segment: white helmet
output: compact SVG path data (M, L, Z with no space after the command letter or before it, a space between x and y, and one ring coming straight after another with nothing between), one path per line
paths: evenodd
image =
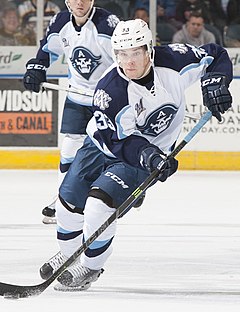
M135 20L121 21L118 23L113 33L111 40L113 50L118 50L134 48L139 47L146 45L147 49L151 59L151 55L153 50L153 44L152 33L148 26L146 22L140 19L133 19Z

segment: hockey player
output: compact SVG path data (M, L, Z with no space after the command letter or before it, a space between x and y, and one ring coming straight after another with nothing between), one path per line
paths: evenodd
M117 17L104 9L93 7L94 0L65 0L68 10L58 13L51 22L45 37L41 42L36 58L30 59L26 65L27 70L23 80L26 89L39 92L41 88L41 83L46 81L46 69L57 59L59 55L65 54L69 69L68 80L70 87L80 89L84 92L93 94L97 82L104 71L113 63L110 38L115 27L119 21ZM87 123L92 116L92 97L90 96L68 93L65 103L62 120L61 131L65 136L62 143L60 164L59 169L59 186L75 156L76 152L81 146L86 135L86 127ZM55 200L52 205L44 208L42 212L46 217L42 220L45 224L54 222L55 208Z
M174 44L152 48L152 34L145 22L139 19L135 20L122 21L118 24L111 39L116 62L104 75L98 83L95 92L93 105L94 117L89 123L87 129L89 136L79 150L60 188L59 199L56 204L57 230L57 237L61 251L44 264L39 271L43 279L49 278L52 274L79 246L95 232L146 178L173 149L182 127L185 109L184 90L194 82L201 80L203 103L220 122L222 116L231 106L232 98L228 88L232 78L232 64L225 49L215 44L209 44L198 48L190 45L180 44ZM90 246L83 254L58 277L58 284L53 288L60 291L73 291L86 289L101 275L105 264L112 251L112 244L116 231L117 222L113 222ZM177 160L171 157L165 160L165 164L159 173L158 181L163 182L177 170L178 164Z

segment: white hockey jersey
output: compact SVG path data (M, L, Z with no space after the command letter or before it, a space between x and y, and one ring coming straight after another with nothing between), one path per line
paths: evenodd
M142 149L151 143L157 146L168 155L171 152L182 128L185 110L185 100L184 93L185 89L198 80L207 72L216 72L226 75L229 84L232 79L232 64L226 50L215 44L204 45L200 49L190 45L178 44L171 44L167 46L155 47L155 53L154 64L149 74L144 78L137 80L129 80L118 66L114 65L99 82L95 91L93 108L95 120L93 118L88 126L87 131L90 136L96 145L108 155L114 156L127 163L134 166L140 166L139 160Z
M59 56L64 54L68 65L68 75L69 85L87 92L94 90L98 81L104 72L113 62L111 44L111 35L119 20L116 16L103 9L94 7L86 23L82 26L77 26L72 15L67 11L59 12L51 21L46 36L41 42L41 46L37 54L37 58L44 62L45 67L49 67ZM68 98L74 102L79 104L88 106L92 105L92 97L69 93Z

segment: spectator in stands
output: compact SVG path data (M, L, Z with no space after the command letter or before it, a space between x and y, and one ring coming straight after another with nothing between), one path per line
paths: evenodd
M227 25L228 21L227 4L229 0L225 1L223 0L203 0L204 4L207 9L209 13L209 24L213 25L218 28L221 33L222 35L223 33L224 27Z
M210 18L209 13L207 9L202 0L180 0L176 7L176 19L182 23L183 24L184 24L188 21L189 17L192 12L196 12L200 13L203 17L206 23L208 23L210 22Z
M216 41L215 36L209 31L205 29L204 24L204 20L201 14L197 12L192 12L190 16L189 15L189 19L182 27L182 29L176 32L173 37L173 43L187 43L196 46L200 46L204 44L213 43L217 42Z
M37 9L37 0L24 0L18 7L19 13L24 30L25 28L29 34L32 38L31 37L31 42L35 42L33 43L36 44L36 31ZM45 32L47 28L51 18L60 11L60 8L53 2L48 0L44 0L44 32Z
M177 1L175 0L156 0L157 6L157 16L159 16L159 10L160 6L164 11L164 16L168 19L175 18L176 12L176 5ZM149 0L138 0L132 1L130 0L130 6L133 6L134 10L134 11L139 8L145 8L148 12L149 10ZM161 13L160 13L161 16L163 14Z
M217 0L220 2L220 6L221 6L225 14L227 14L227 8L229 0Z
M181 29L182 23L176 20L175 17L176 16L171 16L166 14L166 8L164 6L164 2L165 1L159 0L157 6L157 23L166 23L171 24L174 28L179 29Z
M144 20L148 25L149 23L149 14L148 10L144 7L140 7L138 8L134 11L133 18L136 19L138 18Z
M174 18L175 20L176 14L176 7L177 1L175 0L158 0L158 5L159 5L164 8L164 13L167 18L170 19Z
M229 24L240 24L240 1L238 0L229 0L227 7L227 11L229 20Z
M20 21L17 8L14 4L9 3L3 8L2 12L2 16L1 20L2 24L2 28L0 30L0 45L3 46L29 45L29 42L27 37L25 37L20 28Z
M225 27L224 32L224 45L227 47L235 48L239 48L240 46L240 24L229 24L229 25Z

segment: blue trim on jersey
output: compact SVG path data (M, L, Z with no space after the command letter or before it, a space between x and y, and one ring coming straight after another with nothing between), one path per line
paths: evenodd
M125 106L116 116L115 121L116 119L117 130L117 134L119 139L123 139L127 137L129 135L125 135L123 132L123 129L120 122L121 119L123 114L125 114L128 109L131 109L131 106L129 105Z
M111 39L111 36L104 34L98 34L98 37L103 37L104 38Z
M213 61L215 59L211 56L208 56L201 59L202 60L198 63L193 63L188 65L182 69L179 73L181 75L182 75L188 71L202 66L206 64L207 64L208 67Z
M50 65L54 62L59 58L59 55L55 53L54 53L50 50L49 50L48 46L48 41L47 43L42 47L42 51L47 52L45 53L49 53L50 59ZM49 42L50 38L54 36L58 36L58 34L54 33L55 34L51 34L48 38L48 40Z

